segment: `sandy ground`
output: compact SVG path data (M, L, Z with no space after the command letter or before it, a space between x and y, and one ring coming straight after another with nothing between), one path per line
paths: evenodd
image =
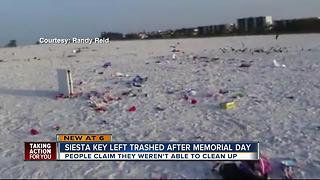
M271 177L281 177L278 161L284 158L293 158L301 168L296 169L296 176L302 178L319 178L320 166L320 100L320 34L310 34L306 35L281 35L277 41L273 36L254 36L190 39L112 42L107 45L36 45L13 48L0 48L0 89L0 125L1 129L0 150L0 178L160 178L161 176L169 178L215 178L220 177L210 172L212 162L23 162L23 145L24 141L55 141L55 133L112 133L114 141L219 141L256 140L261 142L261 150L272 160L274 172ZM148 78L141 88L133 87L136 97L122 96L121 100L109 102L107 112L95 112L84 95L91 91L102 91L108 88L115 97L130 88L127 84L136 74ZM54 99L58 89L56 73L57 68L71 68L75 84L75 91L85 93L80 98L60 100ZM224 110L219 107L219 103L230 100L240 92L242 97L235 98L236 110ZM183 98L182 93L187 89L192 89L197 93L192 95L198 104L193 104ZM172 45L179 49L176 60L172 60ZM73 57L68 57L74 48L83 48ZM114 77L115 72L127 73L130 77ZM36 129L41 133L33 136L29 133L32 128ZM287 67L274 67L273 59ZM136 106L136 112L127 112L131 106ZM269 53L258 52L257 48L271 51ZM111 67L103 68L105 62L111 62ZM250 67L238 67L244 63L251 63ZM163 112L154 108L161 105ZM247 48L245 52L235 51ZM219 93L220 89L229 93ZM271 46L278 51L270 50ZM251 53L255 48L257 53ZM55 126L61 127L56 131Z

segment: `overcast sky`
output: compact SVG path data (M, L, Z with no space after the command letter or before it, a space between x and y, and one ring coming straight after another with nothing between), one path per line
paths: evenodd
M237 18L251 16L259 16L270 15L275 19L320 16L320 0L0 0L0 45L4 45L11 39L16 39L19 44L35 43L39 37L88 37L99 36L100 32L105 31L111 31L125 33L131 32L165 30L186 27L195 27L201 25L211 25L223 23L235 23Z

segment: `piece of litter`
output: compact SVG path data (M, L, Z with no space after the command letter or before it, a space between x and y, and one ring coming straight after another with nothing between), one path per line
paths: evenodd
M292 167L295 166L296 163L292 160L288 159L290 160L285 160L281 161L281 164L288 167Z
M104 68L111 67L111 62L108 62L103 65Z
M221 107L224 109L234 109L236 106L234 101L231 102L221 103Z
M288 96L285 98L294 100L294 96Z
M250 67L252 65L248 63L244 63L239 66L240 67Z
M173 53L172 58L174 61L176 59L176 55L177 54Z
M135 77L132 81L132 85L136 87L142 87L142 82L143 84L146 80L147 82L148 77L142 78L142 77L138 75L136 76Z
M234 98L238 98L239 97L240 98L245 96L245 94L240 92L235 94L231 97Z
M99 75L100 73L100 75L104 73L102 72L98 72Z
M280 65L276 60L275 58L273 61L274 66L277 67L284 67L285 69L286 65L284 64Z
M75 49L71 52L75 53L79 53L81 51L80 48L76 48L78 49Z
M192 99L191 102L191 104L197 104L197 100L196 99Z
M274 58L273 63L275 67L280 67L281 66Z
M60 129L60 126L56 125L57 126L53 126L53 129L57 131Z
M57 99L64 99L65 98L64 94L60 93L56 95L55 98L55 99L59 100Z
M229 90L225 90L222 89L220 90L219 91L220 94L225 94L229 93Z
M159 111L164 111L166 109L164 107L160 106L156 106L155 109Z
M31 135L38 135L39 133L40 132L35 129L31 129L30 132Z
M108 110L104 107L98 107L94 109L96 110L94 111L99 112L104 112Z
M134 106L131 107L127 110L130 112L135 112L136 111L136 107Z
M186 89L185 92L186 95L191 96L195 96L197 93L197 91L193 89Z
M117 77L129 77L129 75L128 74L124 74L120 72L116 72L114 75Z

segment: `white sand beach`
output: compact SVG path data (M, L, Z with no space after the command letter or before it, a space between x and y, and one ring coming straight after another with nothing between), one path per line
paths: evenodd
M273 165L272 178L281 178L279 160L288 158L296 160L299 168L295 169L297 178L319 178L320 162L320 34L294 34L290 35L280 35L278 41L272 36L246 36L188 39L125 41L112 41L108 44L76 45L33 45L14 48L0 48L0 119L1 134L0 145L0 178L164 178L220 178L211 172L212 162L181 162L175 161L147 162L102 161L86 162L58 162L40 162L24 161L24 141L55 141L56 133L111 133L115 141L259 141L261 152L269 157ZM73 75L75 91L83 95L72 99L55 99L58 89L57 72L58 68L70 68ZM120 98L105 104L106 112L96 112L89 104L87 94L91 91L103 92L109 90L111 96ZM139 87L129 87L128 83L137 75L149 78ZM220 109L219 103L234 100L237 108L230 110ZM183 91L193 90L188 100L183 99ZM176 53L176 60L172 59L172 46L181 51ZM39 131L39 135L30 135L31 128ZM133 106L137 107L135 113L127 110ZM274 67L274 59L282 66ZM71 52L77 48L82 48L79 53ZM112 64L108 67L102 67L108 62ZM242 64L250 67L238 67ZM129 95L122 95L130 90ZM191 99L197 100L192 105Z

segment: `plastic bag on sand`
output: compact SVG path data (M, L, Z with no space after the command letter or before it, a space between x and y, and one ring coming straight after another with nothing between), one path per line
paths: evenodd
M113 75L116 77L130 77L128 76L130 75L126 74L119 72L117 72Z
M173 53L172 58L174 61L176 59L176 55L177 54Z
M284 64L280 65L276 60L275 58L273 61L274 66L277 67L281 67L285 68L287 66Z

